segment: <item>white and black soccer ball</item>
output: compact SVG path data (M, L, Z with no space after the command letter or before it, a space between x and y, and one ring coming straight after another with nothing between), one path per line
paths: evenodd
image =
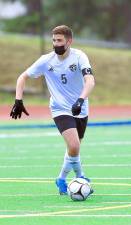
M91 187L89 183L89 182L82 178L76 178L72 180L68 185L67 190L68 194L72 200L77 201L82 201L86 200L89 195L90 195L91 191Z

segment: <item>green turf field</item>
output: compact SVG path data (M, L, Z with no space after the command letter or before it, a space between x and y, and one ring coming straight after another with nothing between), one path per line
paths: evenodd
M0 225L78 225L102 225L102 223L105 225L131 225L131 126L122 126L120 127L93 127L88 128L83 142L81 148L81 155L83 167L86 175L91 178L93 187L95 191L90 198L83 202L74 202L67 196L59 196L55 184L55 180L62 165L65 146L62 138L58 133L56 129L32 129L0 130ZM74 174L69 175L69 179L73 178Z

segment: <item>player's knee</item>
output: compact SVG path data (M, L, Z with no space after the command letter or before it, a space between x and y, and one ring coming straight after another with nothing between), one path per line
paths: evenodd
M70 143L68 146L69 155L72 156L77 156L79 154L80 146L80 142L76 141L77 142Z

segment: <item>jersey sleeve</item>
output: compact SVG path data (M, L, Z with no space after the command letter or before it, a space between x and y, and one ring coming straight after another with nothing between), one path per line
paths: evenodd
M87 56L84 52L81 52L79 59L79 67L83 75L83 76L87 74L92 74L92 71L91 66L89 60Z
M26 72L29 77L36 78L40 77L40 76L44 75L45 61L45 56L41 56L38 60L31 65L26 71Z

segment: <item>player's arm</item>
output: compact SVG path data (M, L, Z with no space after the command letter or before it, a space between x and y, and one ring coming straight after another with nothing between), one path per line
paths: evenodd
M41 56L38 60L33 63L26 71L19 76L17 80L16 91L16 98L15 103L11 111L10 116L15 119L20 118L21 118L22 112L26 114L26 115L30 115L29 114L26 110L23 104L22 97L23 99L23 94L25 83L28 77L37 78L41 76L43 74L45 62L44 59L47 57L45 56Z
M23 94L25 83L28 77L27 73L25 72L23 73L18 77L16 87L16 96L15 103L11 111L10 116L15 119L20 118L21 118L22 112L24 113L28 116L29 114L25 108L23 102L22 97L23 99Z
M84 77L84 82L85 80L84 87L80 96L80 98L85 99L87 98L93 89L95 85L95 83L94 76L92 75L86 74Z
M86 73L86 70L83 70L84 82L84 86L80 96L79 97L75 103L73 104L72 109L72 113L75 117L75 115L79 115L81 111L81 109L85 99L87 98L93 89L95 85L95 82L94 77L91 73L91 72L90 70L90 74Z
M23 73L18 77L16 87L16 99L21 100L22 100L23 96L23 93L26 81L28 77L27 73L25 72Z

